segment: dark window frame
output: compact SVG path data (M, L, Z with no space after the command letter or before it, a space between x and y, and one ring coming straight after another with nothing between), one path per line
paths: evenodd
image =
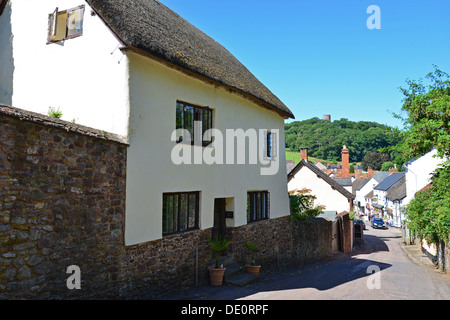
M275 160L278 155L278 143L277 132L273 132L270 130L266 130L264 136L264 159L270 161Z
M47 44L55 43L63 41L68 39L72 39L83 35L83 25L84 19L85 5L81 5L70 9L59 11L57 6L53 13L49 14ZM81 9L81 31L69 35L69 29L68 25L69 17L71 13L76 11ZM56 34L58 26L58 16L62 14L66 14L65 23L66 24L65 29L64 36L60 38L56 38Z
M184 129L190 132L191 138L190 145L200 145L204 147L207 146L213 142L212 136L210 134L209 139L204 139L204 135L206 131L213 128L213 109L206 106L200 106L185 102L181 101L176 101L176 129ZM194 134L195 126L195 122L201 122L201 142ZM177 143L183 142L183 138L179 136L177 138Z
M173 192L163 193L162 200L162 232L163 236L185 232L193 230L199 229L199 217L200 195L200 191L195 191L191 192ZM187 201L185 213L188 214L183 218L183 209L182 202L185 195ZM195 206L193 212L190 212L191 205ZM173 203L168 203L171 197ZM192 218L193 223L190 222Z
M257 221L266 220L270 218L270 192L266 191L247 191L247 223L255 222Z
M273 149L272 151L273 144L273 140L272 142L273 136L273 135L271 131L267 131L266 136L266 157L271 158L272 158L273 154Z

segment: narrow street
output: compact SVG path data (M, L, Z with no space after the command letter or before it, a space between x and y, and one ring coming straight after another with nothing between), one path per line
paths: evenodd
M372 229L369 225L364 232L365 243L360 245L356 244L351 255L337 253L332 260L297 269L287 270L265 276L258 282L246 287L239 287L225 286L219 288L205 287L196 288L184 294L170 299L190 299L229 300L233 299L252 300L333 300L346 299L353 300L357 299L368 300L378 299L401 300L450 300L450 276L441 272L435 268L431 264L415 246L403 247L401 240L401 235L399 231L393 228L386 230ZM378 271L373 274L370 270Z

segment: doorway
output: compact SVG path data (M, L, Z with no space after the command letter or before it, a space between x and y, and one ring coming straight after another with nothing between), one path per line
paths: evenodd
M226 198L216 198L214 201L214 223L212 231L212 239L223 238L227 237L226 236Z

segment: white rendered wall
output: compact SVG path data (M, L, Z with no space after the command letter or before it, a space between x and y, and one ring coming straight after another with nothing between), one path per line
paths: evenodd
M11 0L11 24L14 70L13 78L12 99L8 102L6 98L2 101L16 107L40 113L47 114L49 107L60 108L63 114L62 119L126 136L127 130L128 98L127 65L125 56L117 49L119 42L97 15L91 15L91 7L84 0ZM47 44L48 26L48 15L58 7L59 12L85 4L83 36L57 43Z
M359 201L361 206L365 208L366 204L365 196L372 190L372 185L370 182L372 181L368 181L361 189L356 191L355 194L355 201L357 202ZM364 213L365 211L365 209L364 208Z
M234 198L234 219L227 219L227 226L240 226L247 223L247 192L253 190L268 190L270 194L270 219L289 215L289 206L285 165L284 140L284 119L272 111L263 108L236 94L230 93L223 89L193 78L145 57L129 52L130 72L130 127L127 172L127 190L125 243L130 245L162 238L162 193L167 192L200 191L200 229L207 229L213 226L214 198ZM280 137L278 152L280 167L276 175L260 176L260 165L242 164L190 164L174 165L171 159L172 150L177 144L170 139L176 123L176 100L213 108L213 119L214 127L222 132L228 129L279 129ZM205 148L187 146L192 150Z
M413 160L405 166L406 187L406 191L407 195L404 202L406 204L410 202L414 197L416 192L420 190L424 187L431 182L432 172L437 168L439 164L443 162L443 158L434 157L437 153L436 149L434 149L429 152L421 157Z
M350 212L350 208L349 199L347 198L341 193L335 189L332 189L331 185L322 179L318 177L316 173L315 173L305 166L303 166L288 183L288 190L292 191L296 189L300 190L304 188L311 190L310 194L315 195L317 198L314 205L324 205L327 211L336 211L340 213L344 211Z

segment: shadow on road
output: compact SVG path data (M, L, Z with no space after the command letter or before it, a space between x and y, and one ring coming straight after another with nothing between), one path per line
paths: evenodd
M211 300L232 300L247 297L256 293L307 288L314 288L321 291L330 289L351 281L370 276L374 272L368 268L374 266L376 271L381 271L391 267L393 265L359 257L361 255L382 251L389 251L389 247L385 242L393 240L397 237L390 234L385 236L378 236L369 234L364 237L364 244L356 244L353 253L345 254L340 252L335 254L332 259L322 262L302 267L279 271L274 273L263 276L258 282L248 286L242 287L229 286L225 285L221 287L204 286L192 289L182 294L163 298L161 299L194 300L204 299Z

